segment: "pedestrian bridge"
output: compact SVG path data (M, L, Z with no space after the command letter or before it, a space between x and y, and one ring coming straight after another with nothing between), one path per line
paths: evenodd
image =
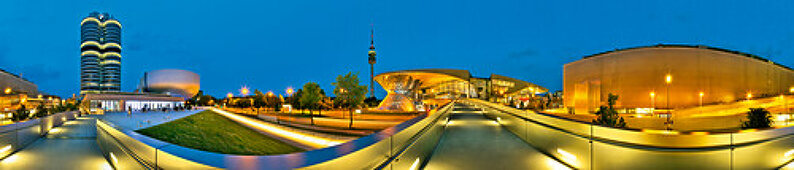
M298 153L266 156L248 156L213 153L191 149L159 141L104 121L96 121L96 139L101 155L105 157L109 165L117 169L648 169L767 169L784 168L794 157L794 127L758 131L752 130L727 133L680 133L671 131L635 130L616 129L512 108L475 99L462 99L383 131L348 142L325 148Z

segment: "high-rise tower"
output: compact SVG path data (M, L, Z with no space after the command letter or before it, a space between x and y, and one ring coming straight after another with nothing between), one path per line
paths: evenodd
M120 91L121 67L121 26L120 22L107 13L91 12L89 16L83 19L81 23L81 90L79 94L109 92L116 92Z
M371 97L375 97L374 86L374 65L376 62L376 54L374 44L374 24L371 29L371 46L369 47L370 51L368 53L368 62L370 65L371 76L370 77L371 82L370 83L371 88L370 86Z

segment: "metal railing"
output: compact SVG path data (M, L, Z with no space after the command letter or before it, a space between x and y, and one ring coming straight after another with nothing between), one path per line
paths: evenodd
M613 128L573 121L516 109L502 105L472 99L465 101L488 107L487 114L535 148L577 169L714 169L770 169L781 168L794 159L794 131L793 127L765 130L752 130L730 133L689 133L685 134L672 131L664 131L652 130L644 131Z
M54 114L40 118L17 123L0 126L0 158L4 158L15 152L20 150L44 136L52 129L61 125L68 120L74 120L80 113L76 111L70 111L68 112L63 112Z

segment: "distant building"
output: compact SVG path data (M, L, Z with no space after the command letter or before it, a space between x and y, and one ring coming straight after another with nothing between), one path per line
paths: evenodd
M106 92L99 94L86 94L83 98L81 104L88 107L93 114L96 109L100 109L106 112L135 111L171 109L184 106L184 100L183 98L162 94L137 93L123 92Z
M608 94L612 93L619 96L615 107L624 109L628 112L652 112L659 109L677 109L698 106L702 104L726 103L751 98L767 97L790 93L794 88L794 73L792 69L754 55L728 50L702 46L674 45L657 45L617 50L592 55L565 65L563 75L564 105L578 114L592 113L602 105L606 105Z
M376 76L375 79L388 93L378 107L379 110L407 111L415 111L422 104L428 104L428 102L439 99L444 100L458 98L478 98L506 104L512 104L530 100L536 97L536 94L544 93L548 91L546 88L527 82L504 76L493 74L488 78L482 78L472 77L469 71L465 70L443 69L423 69L419 70L405 70L382 73Z
M200 88L200 78L198 74L186 70L168 69L158 70L145 73L141 80L139 87L139 92L144 92L162 94L166 94L187 99L196 95Z
M81 23L81 43L80 47L81 53L81 83L80 94L108 92L120 92L121 76L121 26L120 22L107 13L91 12L89 16L83 19Z
M17 75L11 73L4 70L0 69L0 119L8 118L7 113L18 110L24 104L28 110L43 104L47 107L51 107L60 103L60 98L56 96L42 94L38 90L37 85Z

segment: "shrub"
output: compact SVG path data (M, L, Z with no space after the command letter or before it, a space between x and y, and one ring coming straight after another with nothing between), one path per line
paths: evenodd
M768 111L763 108L750 108L750 110L747 114L747 121L743 122L742 127L742 128L746 129L751 128L767 128L771 127L772 123L772 116L771 116L769 111Z

